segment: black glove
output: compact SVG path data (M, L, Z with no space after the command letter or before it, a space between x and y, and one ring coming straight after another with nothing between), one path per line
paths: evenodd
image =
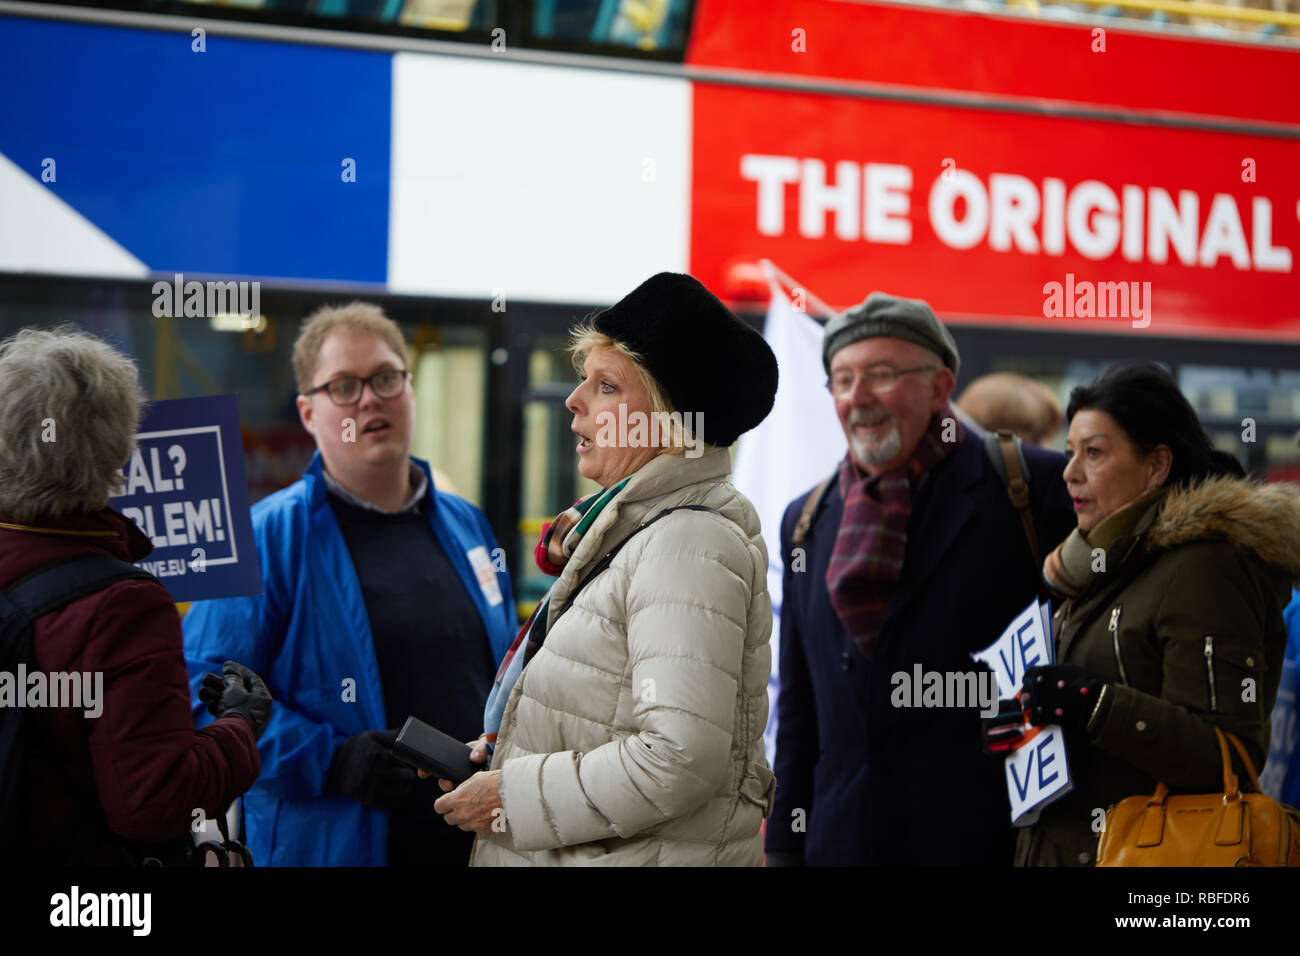
M416 770L392 756L391 749L397 735L397 730L365 732L348 737L338 747L331 761L326 780L327 789L376 809L386 810L398 808L408 802L416 785L417 777Z
M1028 667L1023 678L1020 700L1026 718L1034 725L1057 724L1069 731L1082 732L1097 705L1104 683L1079 667L1066 664Z
M272 697L264 681L253 671L234 661L226 661L223 665L223 677L210 672L204 675L198 696L214 717L219 718L236 713L248 721L256 740L260 738L270 718L272 707Z
M991 717L981 715L980 721L981 741L984 753L996 756L1005 756L1024 734L1022 708L1018 698L998 700L998 713Z

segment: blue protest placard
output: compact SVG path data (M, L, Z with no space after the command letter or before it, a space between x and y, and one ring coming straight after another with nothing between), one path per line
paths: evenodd
M1021 741L1014 745L1004 764L1013 827L1027 827L1036 823L1043 808L1074 790L1063 730L1059 725L1043 725L1028 729Z
M1058 725L1031 726L1025 722L1024 735L1005 759L1004 764L1013 827L1026 827L1036 822L1043 807L1065 796L1074 789L1063 732ZM1034 601L1018 614L995 642L970 656L987 664L995 674L1000 698L1009 699L1019 696L1025 672L1029 667L1050 665L1056 661L1050 605Z
M996 674L999 697L1007 699L1018 695L1024 672L1030 667L1054 664L1054 644L1052 637L1050 610L1034 600L1015 617L997 640L986 648L970 655L973 659L985 662Z
M261 593L262 585L260 561L253 541L236 396L220 396L160 401L148 406L137 437L138 448L123 468L123 492L109 503L135 522L154 544L154 551L137 566L155 575L178 602Z

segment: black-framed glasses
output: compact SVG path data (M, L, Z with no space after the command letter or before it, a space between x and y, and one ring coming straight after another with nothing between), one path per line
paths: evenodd
M875 394L886 394L895 388L903 375L924 371L938 370L941 366L931 364L905 369L897 370L887 365L878 365L867 369L861 376L867 383L870 390ZM857 383L859 376L847 368L834 373L827 383L828 389L837 396L843 397L851 394Z
M368 377L342 376L303 393L308 396L324 390L335 405L348 405L358 403L363 393L364 386L368 385L376 396L383 399L395 398L402 394L410 373L403 369L386 369L375 373Z

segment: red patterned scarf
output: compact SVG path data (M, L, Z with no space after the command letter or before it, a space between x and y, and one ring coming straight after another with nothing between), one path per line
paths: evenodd
M891 590L901 577L905 553L913 487L919 478L950 454L955 444L961 441L965 430L948 405L934 416L908 462L878 477L864 475L853 461L851 450L841 464L838 487L846 502L826 575L831 602L841 622L866 658L871 661ZM951 422L950 441L944 442L945 421Z

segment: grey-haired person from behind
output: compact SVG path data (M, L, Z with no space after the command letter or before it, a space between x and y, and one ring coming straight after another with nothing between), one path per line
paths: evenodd
M953 687L974 670L969 654L988 645L1039 592L1041 579L1026 532L981 438L963 427L949 403L961 362L954 339L926 302L874 292L864 302L831 319L824 333L824 360L829 399L825 413L837 415L850 449L828 480L789 504L779 531L784 572L781 620L775 808L765 834L769 865L1010 865L1013 841L1002 767L980 749L984 691L924 707L896 690L919 675L938 674ZM1026 446L1023 451L1040 555L1054 545L1072 524L1060 455ZM977 673L959 683L967 689L989 683Z
M20 835L4 826L0 861L51 866L129 865L150 857L180 861L197 807L213 818L255 781L261 768L256 743L270 716L271 699L260 677L235 662L225 665L230 694L218 691L213 698L215 720L208 728L194 730L179 616L169 593L152 577L129 566L149 555L153 544L129 519L107 505L133 448L141 403L136 365L105 342L71 327L52 331L26 329L0 344L0 590L8 590L48 568L62 566L59 589L80 596L34 620L28 648L10 648L31 674L95 676L96 699L74 708L59 700L31 710L0 709L6 782L19 781L15 807L6 807L0 824L21 823ZM127 574L94 591L68 563L92 557L116 559ZM13 656L5 656L0 670L13 672ZM21 759L21 768L8 766L9 758Z

